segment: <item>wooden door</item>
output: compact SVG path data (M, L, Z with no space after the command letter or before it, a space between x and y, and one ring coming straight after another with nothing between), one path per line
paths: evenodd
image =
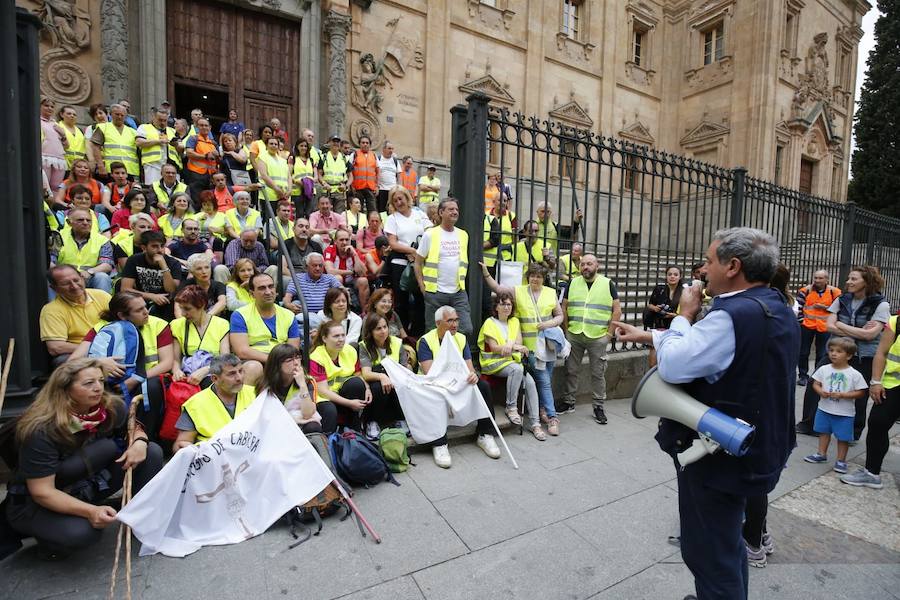
M300 23L286 18L278 18L224 3L205 0L167 0L167 56L169 80L169 96L174 97L175 82L228 92L231 104L238 109L242 121L254 131L274 116L279 118L293 140L300 125L297 121L299 94L299 57ZM178 116L186 117L191 107L175 107Z
M799 189L800 192L808 195L812 195L813 183L813 176L815 163L813 161L805 159L801 159Z

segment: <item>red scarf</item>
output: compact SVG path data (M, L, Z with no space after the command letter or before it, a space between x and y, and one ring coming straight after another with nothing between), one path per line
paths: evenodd
M69 414L69 431L74 434L82 431L86 431L92 433L97 430L100 425L107 419L108 414L106 408L99 404L95 409L87 413L82 414L74 413Z

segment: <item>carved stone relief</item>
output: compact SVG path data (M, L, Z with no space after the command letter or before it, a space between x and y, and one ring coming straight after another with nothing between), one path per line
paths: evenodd
M90 97L92 87L90 78L87 72L72 59L90 47L90 38L92 21L88 12L77 6L75 0L41 0L35 13L44 25L42 32L50 46L50 50L42 53L40 63L41 93L63 102L77 104L82 103Z
M574 92L570 94L570 101L561 105L557 105L558 101L555 97L554 102L555 108L549 111L549 116L554 120L561 121L567 124L571 124L580 129L585 129L590 130L593 126L593 121L586 108L581 106L575 99Z
M503 28L509 31L512 20L516 13L506 8L504 3L503 7L495 7L481 3L480 0L467 0L469 17L477 19L483 24L489 27L497 29Z
M573 39L563 32L556 33L557 49L564 57L582 64L591 62L595 45L589 42L581 42Z
M686 131L685 135L681 138L680 143L683 148L691 150L695 152L699 152L724 146L730 133L730 128L727 119L723 119L721 123L718 123L708 120L708 116L704 116L700 123Z
M823 32L816 35L813 43L808 50L805 62L805 72L799 76L799 89L795 92L792 102L792 117L801 118L806 110L812 105L821 101L830 113L832 98L832 90L830 85L828 72L829 66L829 59L826 47L828 40L828 34Z
M491 74L487 74L482 77L466 82L459 86L459 90L465 96L474 93L481 93L487 96L492 103L503 105L508 107L514 104L515 100L508 91L508 85L501 85Z
M343 135L346 115L346 75L347 71L346 58L346 41L351 23L351 17L332 10L326 16L324 20L324 29L329 45L328 96L327 119L329 135Z
M637 84L647 86L652 85L656 71L652 69L646 69L638 65L632 61L627 61L625 65L625 71L628 79Z
M126 0L101 0L101 75L104 98L110 102L115 102L128 96L128 33Z
M733 64L730 56L725 56L721 60L715 61L707 65L698 68L690 69L685 72L685 78L689 87L699 91L713 87L732 78L733 70Z

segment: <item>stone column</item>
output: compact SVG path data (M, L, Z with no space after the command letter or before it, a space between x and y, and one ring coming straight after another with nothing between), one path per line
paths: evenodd
M132 98L133 112L142 123L149 118L148 111L167 97L166 0L137 0L138 27L131 30L136 32L137 51L136 56L137 70L132 89L136 90L137 98Z
M333 134L344 135L345 129L347 98L347 78L346 47L347 37L351 23L351 16L331 10L324 19L324 29L329 45L327 126L328 130L325 135L319 134L322 139Z
M101 16L101 81L103 97L107 103L114 103L128 96L129 87L128 82L128 48L129 38L128 33L126 0L101 0L100 12Z
M320 33L322 29L322 11L321 2L315 1L307 4L302 17L300 39L300 82L301 80L298 132L305 128L310 128L319 138L318 143L324 144L324 138L330 132L320 131L320 92L321 62L322 47Z

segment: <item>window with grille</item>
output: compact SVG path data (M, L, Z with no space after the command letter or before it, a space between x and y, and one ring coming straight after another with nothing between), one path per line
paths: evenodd
M638 66L645 66L645 60L644 56L646 31L635 26L633 33L633 62Z
M721 22L703 32L703 64L708 65L721 60L724 55L724 26Z
M579 40L580 22L580 12L582 0L563 0L563 6L561 30L568 38L575 40Z

